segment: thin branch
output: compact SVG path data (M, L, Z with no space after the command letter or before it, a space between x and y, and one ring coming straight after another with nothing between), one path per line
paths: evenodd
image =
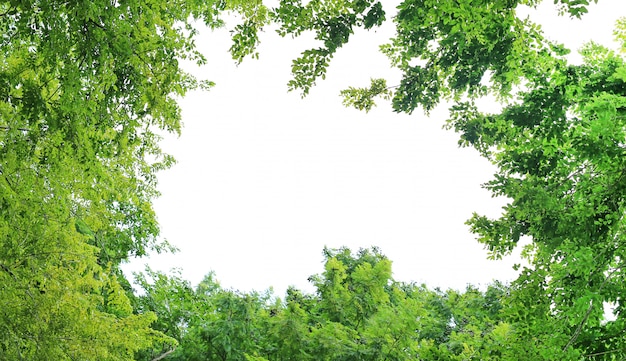
M588 308L582 320L579 324L577 328L572 336L569 340L567 344L564 346L563 351L567 350L579 336L582 331L582 328L588 319L593 309L593 301L590 301L589 307Z
M101 24L94 21L93 19L89 19L88 22L96 26L106 32L108 32L104 25Z
M575 341L579 336L585 323L586 323L593 309L593 300L591 300L588 308L583 318L577 327L574 333L565 346L564 345L563 351L566 351ZM622 263L608 274L603 282L598 289L598 294L602 290L605 285L615 272L621 269L626 263Z
M16 277L12 271L6 266L5 265L0 263L0 269L1 269L7 273L12 277L15 279L16 279Z
M0 126L0 129L5 130L7 131L12 129L11 127L7 126ZM15 128L18 130L22 131L26 131L26 132L30 131L30 129L24 128Z
M626 349L623 348L619 349L611 350L600 352L584 355L584 357L593 357L608 354L612 353L626 350Z
M159 361L163 359L176 350L174 349L172 349L168 351L153 359L150 361Z

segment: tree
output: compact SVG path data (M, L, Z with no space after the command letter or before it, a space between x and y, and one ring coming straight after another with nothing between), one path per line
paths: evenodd
M167 249L168 245L157 240L159 230L151 201L157 195L155 172L171 165L174 159L161 152L158 143L160 133L180 131L180 113L175 99L190 89L209 86L209 82L198 81L181 70L178 62L185 58L201 63L205 60L195 49L193 19L199 19L212 28L221 25L219 15L227 10L241 13L245 27L234 34L233 56L252 53L257 29L267 21L267 10L260 2L240 1L177 2L168 4L158 1L1 1L0 3L0 176L0 359L64 360L75 359L125 360L156 342L172 343L171 339L148 327L155 320L152 313L133 313L118 265L130 257Z
M317 289L316 294L306 294L294 288L289 288L284 302L268 293L243 293L221 288L210 273L194 292L175 275L153 274L149 283L144 277L139 279L145 294L139 297L140 303L155 313L169 325L179 325L183 327L158 327L179 341L180 345L168 358L174 360L252 360L256 361L303 360L408 360L467 359L500 360L507 348L516 343L516 336L509 324L504 320L503 303L509 288L499 283L489 286L484 293L470 286L465 292L430 290L423 285L405 284L391 279L391 263L378 249L362 250L354 254L348 249L324 249L325 262L324 272L310 278ZM174 314L184 316L173 322L169 321ZM182 332L170 332L180 328Z
M141 288L143 294L137 297L138 310L152 312L159 316L154 328L175 339L181 345L175 349L166 344L141 355L141 360L152 360L155 356L167 354L169 360L244 360L247 354L251 355L268 347L264 340L268 337L268 318L277 311L278 306L271 304L271 292L260 293L256 292L245 293L224 289L217 282L213 273L209 273L198 286L194 289L176 273L168 275L147 269L147 274L136 274L136 282Z
M147 267L144 273L135 274L135 282L140 288L142 294L130 296L133 303L133 308L136 313L152 313L157 315L157 320L152 324L151 328L162 333L178 342L185 336L189 320L196 315L198 298L190 284L181 278L177 270L168 275L154 271ZM159 344L155 343L149 350L143 350L135 356L135 360L152 360L160 356L172 353L175 349L176 343L170 342Z
M538 26L529 19L519 19L515 9L521 5L536 6L541 0L499 0L486 2L482 0L406 0L401 2L393 19L397 33L390 43L381 47L381 51L389 57L392 65L402 71L403 77L399 84L388 87L385 79L373 79L369 88L352 88L341 91L346 105L366 110L371 109L377 96L391 99L395 111L410 113L422 106L428 113L443 99L458 100L463 96L478 97L491 92L502 98L508 97L513 87L523 83L526 77L545 73L552 58L567 52L564 48L545 39ZM334 2L312 1L305 5L295 0L283 0L278 8L273 11L275 20L280 27L279 34L298 36L306 31L313 31L324 46L306 51L292 65L293 78L288 85L291 90L300 89L303 95L307 94L318 78L324 78L326 68L334 53L347 42L355 27L370 29L383 23L386 14L380 2L366 1L338 1ZM580 18L587 10L588 1L556 0L562 13Z
M515 333L527 341L508 350L501 357L535 359L620 359L624 357L624 345L619 335L624 333L623 307L624 261L623 228L624 210L624 91L625 75L623 55L593 43L583 48L584 65L569 65L563 57L569 50L548 41L531 21L518 19L514 11L519 4L536 5L539 1L461 1L402 1L395 19L397 35L383 50L404 75L399 85L389 88L383 79L375 79L369 88L350 88L343 92L345 104L368 110L374 105L373 98L378 95L391 98L396 111L409 113L421 105L427 112L443 98L454 102L447 126L461 134L460 145L474 147L499 168L494 180L485 185L496 196L504 196L511 200L501 217L493 219L475 215L468 223L495 258L511 251L524 236L532 242L524 251L532 266L524 269L512 286L511 297L506 304L507 317ZM490 93L497 95L506 107L498 114L482 114L473 100ZM555 1L562 12L580 18L587 10L588 1ZM624 51L626 23L620 21L615 34ZM605 305L615 305L610 319L605 318Z
M373 98L379 95L391 99L395 111L410 113L420 106L429 111L443 99L454 101L447 126L461 134L460 145L474 147L499 168L494 180L485 185L496 196L504 196L511 200L501 217L493 219L475 215L468 223L495 258L507 254L526 236L531 242L524 252L531 264L513 285L505 308L506 318L515 334L526 341L501 352L501 357L513 359L620 359L624 357L624 345L619 335L624 333L623 307L624 261L623 229L624 225L624 84L626 80L623 55L593 43L583 48L584 65L569 65L563 57L570 50L548 41L531 21L517 18L515 11L520 4L535 6L540 1L402 1L395 16L396 36L381 49L404 74L400 84L390 88L384 79L373 79L370 88L350 88L342 92L345 105L368 110L374 105ZM492 93L505 103L503 111L496 114L482 114L473 100ZM562 14L580 18L587 10L588 1L565 1L556 1ZM624 51L626 22L618 23L616 36ZM605 305L615 306L610 319L605 318ZM330 27L310 28L318 31L321 39ZM294 78L308 84L297 71Z
M620 294L624 292L624 257L623 236L626 189L624 156L626 89L626 70L623 56L591 42L581 51L585 62L580 66L569 65L562 61L556 62L549 75L533 79L526 91L520 92L515 103L506 106L500 114L482 114L471 103L459 104L453 108L449 125L461 133L461 143L474 147L499 167L494 179L485 186L495 194L508 197L512 200L500 218L493 220L476 214L468 223L495 257L508 253L524 235L531 237L532 243L526 252L533 268L525 270L513 286L520 313L533 312L530 328L534 337L551 331L542 320L551 317L555 325L566 337L545 339L547 346L562 351L554 355L555 359L567 359L562 355L584 355L598 359L623 358L623 343L616 335L624 331ZM603 306L608 303L617 303L612 320L605 320ZM625 24L622 20L618 25L617 37L623 44Z
M0 10L0 200L0 359L131 359L142 351L174 344L174 338L186 339L185 317L157 304L150 306L147 299L129 299L129 286L118 268L129 257L169 248L157 239L159 228L150 202L157 195L155 172L171 165L174 159L159 150L159 133L180 131L180 113L175 99L193 88L211 86L181 71L179 60L205 61L195 49L194 18L211 27L221 26L220 13L234 10L243 21L234 28L232 54L236 61L255 54L259 29L273 20L284 37L313 30L323 46L306 51L293 64L294 79L288 85L305 93L323 76L330 60L358 26L369 30L386 20L382 3L366 0L328 2L283 0L272 10L258 1L158 2L115 1L67 2L43 0L34 2L3 1ZM444 98L455 101L448 126L460 132L463 144L474 146L500 168L489 189L512 200L501 219L492 220L476 215L469 223L495 257L511 250L523 235L531 237L533 246L526 251L533 263L512 287L502 324L484 321L480 330L508 340L508 327L526 343L498 352L504 358L521 351L529 359L622 358L623 256L622 240L624 192L624 57L593 44L584 49L585 65L572 67L561 58L568 50L546 40L531 21L517 18L514 11L520 4L537 5L535 0L404 0L394 20L398 35L382 49L405 76L395 89L376 78L367 89L350 88L343 92L346 104L369 110L376 95L391 97L395 111L411 112L419 106L428 111ZM189 329L190 340L212 340L207 349L199 348L200 356L227 359L284 357L301 341L302 356L379 359L385 355L399 359L432 350L432 357L465 357L466 346L478 345L474 332L439 333L440 341L424 338L419 350L415 350L415 321L426 308L390 279L390 263L375 250L354 258L344 251L328 252L326 273L314 279L320 294L293 304L285 316L295 330L290 345L277 351L259 332L275 322L265 305L266 296L211 290L210 297L218 307L205 315L213 323ZM500 114L481 114L471 100L491 92L510 103ZM585 12L588 1L557 0L561 10L579 18ZM602 320L602 306L606 302L616 303L615 321ZM187 287L159 281L157 289L171 287L194 299ZM622 21L616 34L624 44L626 27ZM162 314L162 322L151 328L155 312ZM451 346L457 336L463 351ZM516 98L511 91L518 85L522 90ZM404 322L389 323L393 314ZM433 331L441 330L442 323L434 322Z

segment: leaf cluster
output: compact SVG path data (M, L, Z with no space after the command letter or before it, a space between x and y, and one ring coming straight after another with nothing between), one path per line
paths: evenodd
M356 0L322 1L318 0L308 1L304 6L301 0L281 0L279 6L273 10L273 20L279 27L277 31L282 36L291 35L296 37L306 32L315 32L315 38L322 43L320 47L307 50L303 52L301 57L293 61L292 66L293 79L288 82L288 90L300 90L303 96L307 95L316 82L318 78L324 79L328 65L337 50L347 43L354 32L354 27L361 27L368 29L381 25L385 19L385 14L380 1L366 0Z

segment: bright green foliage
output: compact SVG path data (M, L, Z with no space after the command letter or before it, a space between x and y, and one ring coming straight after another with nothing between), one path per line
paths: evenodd
M316 0L308 1L304 6L301 0L281 0L279 7L273 10L273 19L279 26L278 33L283 36L289 35L298 36L307 31L313 31L316 35L316 39L322 41L322 46L304 51L301 57L293 61L292 69L293 79L289 81L288 86L290 90L300 89L303 95L307 95L318 78L324 79L328 65L337 50L348 42L356 27L362 27L368 29L381 25L386 18L380 1L366 0L349 0L327 1Z
M247 294L222 289L210 273L194 291L188 283L175 275L169 276L148 270L149 279L142 275L138 276L137 282L146 294L137 298L139 309L156 313L160 317L154 328L178 340L181 345L168 355L168 360L244 360L247 353L252 354L266 346L264 341L267 336L260 331L267 328L267 320L272 310L269 293L260 294L255 292ZM147 360L167 352L167 344L164 348L155 349L138 359Z
M435 292L420 289L418 296L424 298L425 309L429 312L429 323L422 323L422 328L418 329L419 338L418 359L427 360L517 360L514 354L509 352L517 342L513 327L505 320L502 301L506 299L508 288L499 283L489 286L484 294L475 288L470 286L462 293L452 290L443 293L439 291Z
M399 6L394 21L396 25L396 34L390 43L382 46L381 51L388 56L393 66L402 71L402 80L394 88L374 86L385 82L381 79L374 80L371 88L359 89L351 88L342 92L345 104L369 111L376 96L391 97L394 111L411 113L420 106L428 113L443 99L458 100L465 96L471 98L479 97L490 92L500 98L507 98L513 86L523 84L528 77L536 76L548 71L553 58L566 54L567 50L546 40L538 27L529 19L522 19L517 16L516 8L521 5L535 6L539 1L499 0L486 2L482 0L405 0ZM560 8L574 16L579 16L586 11L587 1L560 1ZM299 75L294 72L295 79L300 79Z
M180 339L180 347L167 358L177 360L250 360L258 361L291 360L468 360L499 360L517 339L513 329L503 318L502 301L508 289L499 283L489 287L485 294L470 286L465 292L429 290L425 287L396 282L391 279L391 262L376 249L359 251L355 256L347 249L324 249L326 260L323 273L310 279L317 288L316 295L307 295L293 288L288 289L285 301L275 299L268 294L234 292L222 289L209 274L193 294L186 284L175 276L153 275L154 283L140 282L146 293L139 302L166 319L171 319L172 310L186 310L176 314L188 316L173 323L184 325L182 333L165 332ZM165 298L167 309L152 301Z
M320 296L319 308L326 319L346 325L356 329L362 327L366 320L377 311L379 307L389 302L389 296L384 290L391 278L391 262L379 254L377 250L372 253L368 251L361 251L358 258L354 259L348 249L343 249L335 254L330 249L324 249L326 260L325 271L322 275L312 277L311 281L315 286Z
M132 359L136 351L167 339L148 327L155 320L152 313L133 314L118 264L131 257L145 255L147 251L167 249L167 244L157 242L158 227L151 203L157 193L155 172L172 164L172 158L162 153L158 146L159 132L180 132L180 112L175 100L188 90L208 83L198 82L178 67L179 59L204 60L194 49L195 30L189 21L193 18L201 19L209 26L220 25L219 12L230 10L242 12L244 21L261 24L267 11L261 4L245 1L112 1L104 0L69 2L53 0L19 1L0 1L0 179L0 360L123 360ZM235 43L235 56L250 53L253 42Z
M584 14L588 12L587 7L592 1L597 4L598 0L555 0L554 3L556 4L560 4L559 12L563 15L566 11L572 17L581 18Z
M258 33L270 20L270 13L268 8L263 5L261 0L231 0L224 2L217 2L218 6L231 11L235 11L242 16L243 20L241 23L236 25L232 31L232 37L233 43L230 49L233 59L240 63L247 55L257 59L259 55L256 51L256 47L259 43Z
M360 88L350 87L347 89L341 91L340 93L343 98L343 104L348 107L353 107L359 110L364 110L368 112L376 105L373 98L379 96L386 100L391 99L392 91L387 87L387 83L385 79L371 79L371 84L369 88Z
M182 339L186 332L187 322L193 315L196 299L193 288L176 273L166 276L147 268L145 273L136 275L135 281L141 288L145 294L133 298L135 311L139 313L154 313L158 315L158 319L152 324L152 328L176 340ZM135 360L151 360L173 350L177 343L165 342L160 344L156 343L150 350L144 350L135 356Z
M582 355L604 360L625 358L623 303L622 296L626 291L624 220L626 199L626 63L621 55L593 43L581 50L585 62L578 67L557 62L551 72L530 80L527 91L518 94L517 101L507 106L498 114L482 114L470 102L454 106L449 125L461 133L461 144L473 146L499 168L494 180L485 185L494 195L505 196L511 199L502 216L493 220L476 214L468 223L496 258L507 253L526 235L533 241L527 251L532 267L524 270L513 286L510 312L517 319L519 330L535 343L534 349L546 351L542 358L558 360L577 359ZM616 304L613 321L605 320L603 306L606 302ZM617 34L623 42L624 22L620 22Z

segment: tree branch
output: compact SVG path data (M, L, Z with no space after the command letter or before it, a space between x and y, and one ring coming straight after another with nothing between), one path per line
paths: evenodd
M0 129L5 130L7 131L12 129L11 127L7 126L0 126ZM24 128L15 128L18 130L22 131L26 131L26 132L30 131L30 129Z
M568 343L564 346L563 351L567 350L579 336L582 331L582 328L588 319L593 309L593 300L591 300L588 308L581 322L580 322L571 338L569 339Z
M7 273L12 277L15 279L16 277L12 271L6 266L5 265L0 263L0 269L1 269Z
M584 355L584 357L592 357L604 355L612 353L626 350L626 349L622 348L621 349L617 349L600 352Z
M566 351L575 341L579 336L585 323L586 323L593 309L593 300L591 300L588 308L583 318L577 327L574 333L565 346L564 345L563 351ZM598 289L598 294L602 290L605 285L615 272L621 269L626 263L626 262L619 265L607 275L605 279Z
M159 361L163 359L175 351L175 347L174 349L172 349L151 360L152 361Z

